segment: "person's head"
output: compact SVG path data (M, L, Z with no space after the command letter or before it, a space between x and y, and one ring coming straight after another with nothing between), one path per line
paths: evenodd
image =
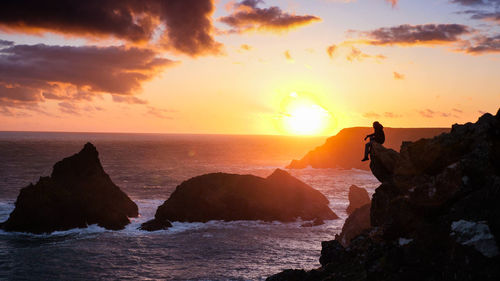
M376 130L380 130L384 128L383 127L378 121L375 121L373 124L373 128Z

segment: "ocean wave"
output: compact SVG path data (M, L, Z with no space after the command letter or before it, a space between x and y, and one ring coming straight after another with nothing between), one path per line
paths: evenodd
M139 229L141 224L153 218L157 208L165 201L161 199L133 199L138 206L140 214L138 218L130 218L131 222L122 230L117 231L109 230L94 224L90 225L86 228L78 228L62 231L56 231L49 234L35 234L19 232L6 232L0 229L0 235L16 235L21 237L32 238L65 237L71 239L76 239L87 238L93 235L105 233L110 233L114 235L137 236L149 234L173 235L185 232L215 229L253 229L270 230L278 228L292 229L303 228L301 225L311 221L304 221L300 219L293 222L265 221L258 220L252 221L241 220L237 221L232 221L212 220L204 223L200 222L173 222L172 227L166 230L161 230L153 232L146 232ZM341 228L345 219L343 214L339 214L341 218L337 220L325 221L325 225L315 226L314 229L338 232ZM0 202L0 221L5 221L14 208L14 202Z

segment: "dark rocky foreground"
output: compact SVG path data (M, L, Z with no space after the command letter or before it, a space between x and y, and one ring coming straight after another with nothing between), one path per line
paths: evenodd
M354 168L368 170L369 168L368 163L360 161L363 156L365 141L363 140L366 135L373 133L373 128L363 127L355 127L341 130L338 134L327 139L324 144L307 153L301 160L292 160L287 168L300 169L310 166L314 168L337 168L350 169ZM384 145L389 148L399 149L403 141L415 141L422 138L430 138L449 131L449 128L384 128L386 136L386 142Z
M475 124L454 125L450 133L427 139L403 143L400 153L379 145L374 146L370 167L373 173L382 183L377 189L372 199L369 228L343 245L337 240L323 242L320 260L321 267L312 271L288 270L268 278L268 280L453 280L500 280L500 259L499 255L500 235L500 161L500 110L496 116L485 114ZM358 209L348 220L357 213Z
M212 220L234 221L239 220L257 220L290 222L298 219L319 221L337 219L338 217L328 206L329 200L318 191L282 170L278 169L266 178L249 175L243 175L219 173L208 174L192 178L180 184L172 194L157 210L154 219L142 225L141 229L148 231L168 228L170 221L191 222L206 222Z
M116 230L122 229L130 222L129 217L138 217L138 207L119 187L114 184L103 169L99 160L97 150L91 143L87 143L80 152L55 164L51 176L47 177L41 177L38 182L21 189L16 201L14 210L10 215L7 221L3 222L0 227L6 231L13 231L37 233L47 233L75 228L84 228L92 224L96 224L107 229Z

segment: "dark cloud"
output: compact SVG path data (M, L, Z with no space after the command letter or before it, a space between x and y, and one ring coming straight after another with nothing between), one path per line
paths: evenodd
M140 99L134 96L112 95L112 97L113 101L119 103L138 104L147 104L148 102L146 100Z
M460 113L459 114L463 113L463 110L455 108L453 108L452 111L456 113Z
M59 46L40 45L15 45L0 49L0 105L17 106L29 104L37 104L49 99L65 101L91 100L95 97L104 94L112 94L116 96L132 96L140 90L142 83L152 78L166 67L175 63L170 60L158 57L156 52L148 49L130 48L121 46L107 47L84 46L80 47Z
M167 46L171 46L175 49L179 51L193 56L201 54L220 54L222 45L213 39L213 29L211 16L214 10L213 0L164 0L160 1L163 5L162 19L165 21L167 28L167 36L163 41ZM138 1L142 3L147 1Z
M397 80L403 80L405 79L405 75L397 72L393 72L394 79Z
M364 53L359 49L353 46L352 45L350 53L346 56L346 59L351 62L355 60L359 61L362 61L366 59L371 59L382 60L388 58L385 56L380 54L378 55L372 55Z
M222 17L219 20L233 28L232 32L243 32L253 30L278 31L288 30L297 27L306 25L321 20L320 18L312 15L296 15L284 12L279 7L275 6L267 8L261 8L257 7L259 3L265 3L261 0L244 0L234 5L232 13L228 16Z
M471 11L466 11L462 13L469 14L471 14L471 19L487 21L496 23L500 24L500 11L485 11L469 10Z
M327 47L326 51L330 58L333 58L334 54L337 49L337 46L335 45L331 45Z
M455 3L460 4L465 6L469 6L486 5L492 3L496 3L500 2L500 1L496 0L451 0L452 3Z
M131 42L140 43L150 42L158 35L163 46L193 56L209 53L219 53L221 45L213 39L213 27L211 17L214 10L213 0L87 0L83 1L65 0L40 1L36 0L5 0L0 3L0 29L28 33L39 33L47 31L79 36L102 37L111 36Z
M464 25L456 24L436 24L414 25L405 24L400 26L380 28L372 31L360 33L368 39L362 41L365 43L373 45L407 45L442 44L460 41L460 36L472 33L471 32L470 28Z
M465 48L461 50L465 52L474 55L478 55L490 53L500 53L500 35L495 36L480 36L475 38L468 43Z

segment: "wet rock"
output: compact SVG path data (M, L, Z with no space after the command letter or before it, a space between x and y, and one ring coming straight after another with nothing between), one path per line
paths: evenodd
M337 240L344 246L348 246L351 240L362 233L367 230L371 227L370 218L370 214L371 204L369 203L361 207L356 209L346 220L343 226L342 231Z
M356 209L361 207L371 202L371 200L367 191L363 188L361 188L355 185L351 185L349 189L349 193L348 195L349 201L349 205L346 211L348 215L352 214Z
M292 176L285 171L277 169L267 179L251 175L243 175L219 173L208 174L192 178L180 184L168 199L156 210L155 219L161 221L200 222L215 220L233 221L238 220L256 220L289 222L296 221L299 217L303 220L313 220L317 221L338 219L338 217L328 206L329 201L318 191Z
M6 231L13 231L37 233L49 233L55 231L86 227L92 224L96 224L107 229L116 230L122 229L130 222L129 217L138 217L138 206L117 186L113 183L102 167L98 157L98 153L94 145L88 142L80 152L55 164L50 177L41 177L38 182L21 189L16 201L14 210L10 215L7 221L2 224L2 228Z
M144 223L143 222L139 228L141 230L150 231L165 230L173 226L170 221L166 220L164 220L152 219Z

